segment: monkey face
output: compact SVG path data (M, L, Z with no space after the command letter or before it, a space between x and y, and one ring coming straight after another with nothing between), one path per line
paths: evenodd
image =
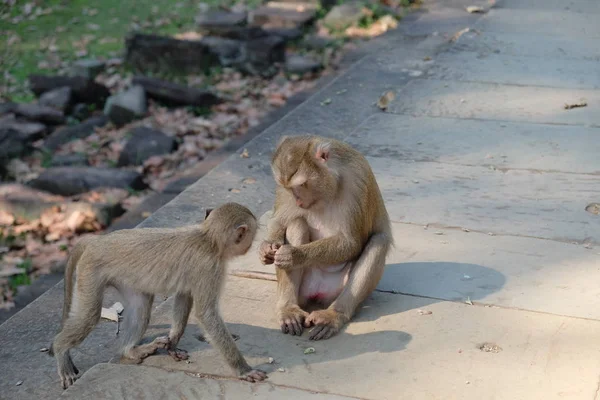
M286 190L290 195L290 201L298 207L305 209L309 209L321 202L330 200L336 195L338 187L336 177L328 167L329 153L329 143L316 143L312 137L298 137L296 138L286 138L281 142L276 151L271 164L274 177L278 185Z

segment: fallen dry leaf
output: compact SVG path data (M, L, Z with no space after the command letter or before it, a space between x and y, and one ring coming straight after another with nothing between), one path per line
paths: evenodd
M391 91L387 91L381 96L380 97L377 102L377 105L380 109L385 111L388 107L390 103L394 100L396 96L395 92L390 90Z
M575 108L585 107L588 105L586 100L582 99L578 102L569 104L565 102L564 109L569 110Z
M472 13L485 13L486 11L483 7L477 6L470 6L466 7L467 12Z
M250 157L247 149L244 149L242 153L240 155L241 158L248 158Z

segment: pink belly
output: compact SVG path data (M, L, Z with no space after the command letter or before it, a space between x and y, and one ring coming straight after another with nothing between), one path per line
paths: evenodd
M309 269L304 273L300 290L300 302L313 301L329 305L338 297L347 281L348 277L348 272L350 271L351 263L348 263L337 266L332 266L320 268L313 268Z

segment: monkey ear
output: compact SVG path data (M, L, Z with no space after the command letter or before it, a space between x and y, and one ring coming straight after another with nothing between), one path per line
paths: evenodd
M210 214L213 210L213 208L207 208L205 212L205 220L207 219Z
M242 224L236 228L236 234L235 244L237 244L241 243L244 238L246 233L248 229L248 225L244 224Z
M325 164L328 160L330 155L330 143L322 143L317 146L317 148L315 156L317 160Z
M282 146L280 145L285 142L289 137L288 135L285 135L281 137L278 142L276 147Z

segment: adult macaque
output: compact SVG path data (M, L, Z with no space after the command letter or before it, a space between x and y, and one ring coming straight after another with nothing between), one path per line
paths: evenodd
M206 220L201 225L172 229L134 229L117 231L106 235L85 238L73 248L65 273L65 297L61 330L54 339L50 353L55 355L63 389L73 384L78 373L69 353L70 349L80 344L94 328L100 318L104 288L109 285L116 287L125 299L122 357L137 363L164 347L175 360L187 359L187 352L176 347L184 331L193 304L196 316L210 340L240 377L251 382L264 380L267 376L263 371L250 367L236 346L218 311L218 300L225 277L227 260L246 253L254 240L257 227L255 216L245 207L235 203L229 203L206 213ZM138 345L148 326L153 298L157 294L174 294L173 323L168 337L160 337L147 344ZM72 275L76 271L76 281Z
M373 172L364 156L343 142L316 136L283 137L273 156L271 166L277 184L275 204L266 239L260 246L259 252L262 263L275 265L278 284L277 310L282 332L301 336L304 327L314 326L309 335L311 340L327 339L338 332L353 316L357 308L376 287L383 273L386 256L393 243L389 218ZM307 313L306 306L314 302L324 308Z

